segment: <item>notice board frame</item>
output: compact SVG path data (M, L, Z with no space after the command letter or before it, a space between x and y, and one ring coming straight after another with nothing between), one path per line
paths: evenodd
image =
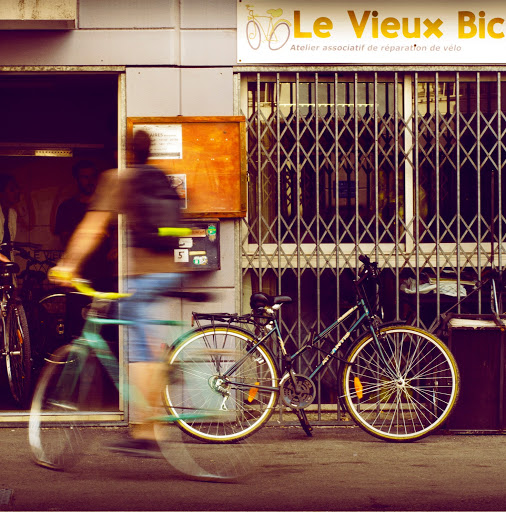
M186 204L181 214L187 218L238 218L246 216L247 206L247 167L246 144L246 124L244 116L177 116L173 117L127 117L127 140L132 140L135 125L144 125L152 136L152 140L160 136L155 129L161 125L164 131L174 129L174 134L165 136L173 139L167 143L173 145L166 155L159 151L155 157L149 159L148 163L158 166L168 174L175 175ZM179 141L181 145L181 158L177 158L177 148Z

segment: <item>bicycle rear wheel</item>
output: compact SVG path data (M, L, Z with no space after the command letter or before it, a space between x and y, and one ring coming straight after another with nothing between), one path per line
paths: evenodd
M65 345L57 350L42 370L33 398L29 422L29 442L34 459L37 464L55 470L67 470L79 460L87 443L87 435L85 427L91 413L100 410L102 401L100 386L96 387L96 376L99 363L87 349L73 345Z
M350 354L343 372L343 385L345 402L349 412L358 425L373 436L390 441L411 441L423 438L435 430L446 420L457 400L459 391L459 374L456 362L449 350L439 339L430 333L411 326L382 327L377 333L387 365L384 364L373 336L369 334L359 341Z
M32 367L30 338L26 314L23 306L19 300L12 300L7 306L5 342L5 358L7 373L11 394L15 401L21 406L25 406L29 401L31 389L31 373Z
M272 414L278 398L278 373L273 357L266 347L260 346L253 348L255 340L251 334L244 330L223 325L215 325L193 330L186 334L176 342L169 352L169 382L164 393L164 400L168 413L177 418L176 424L188 434L196 438L215 443L232 442L245 438L263 426Z

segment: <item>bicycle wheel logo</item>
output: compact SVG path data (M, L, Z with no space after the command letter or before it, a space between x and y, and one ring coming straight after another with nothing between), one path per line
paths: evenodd
M248 12L248 21L246 27L246 36L249 46L254 50L258 50L262 43L267 43L270 50L276 51L282 48L286 43L290 36L290 21L281 18L283 11L281 8L267 10L265 15L255 14L253 5L246 5Z

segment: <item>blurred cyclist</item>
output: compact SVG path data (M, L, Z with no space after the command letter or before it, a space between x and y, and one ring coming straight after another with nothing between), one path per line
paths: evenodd
M70 239L65 253L55 269L56 274L70 277L78 275L87 258L96 250L107 231L108 226L118 212L126 215L129 238L127 264L127 290L134 294L120 303L121 318L134 321L136 325L129 329L129 381L144 396L139 400L130 396L130 438L110 448L121 452L155 456L158 446L154 440L154 423L148 419L153 416L153 409L161 405L160 397L164 382L164 365L161 361L163 341L142 321L154 317L153 310L154 304L168 289L181 286L181 264L176 264L170 251L155 247L144 241L141 231L146 226L139 217L139 201L138 188L142 188L145 195L150 189L145 185L153 177L159 179L160 170L146 164L150 153L150 136L145 132L141 130L135 132L130 148L134 164L119 175L115 169L102 174L88 211ZM150 206L163 205L166 211L169 204L171 210L163 212L173 221L179 217L180 202L176 194L174 200L167 199L162 203L153 202ZM169 183L168 179L163 175L165 182ZM164 182L157 188L163 188Z

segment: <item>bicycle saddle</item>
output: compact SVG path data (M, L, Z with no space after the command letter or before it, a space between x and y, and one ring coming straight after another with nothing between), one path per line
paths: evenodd
M4 273L17 274L20 270L20 268L18 264L14 262L0 262L0 273Z
M279 304L290 303L292 302L292 298L288 296L271 296L261 292L252 295L250 299L250 307L254 310L263 308L267 306L273 306Z

